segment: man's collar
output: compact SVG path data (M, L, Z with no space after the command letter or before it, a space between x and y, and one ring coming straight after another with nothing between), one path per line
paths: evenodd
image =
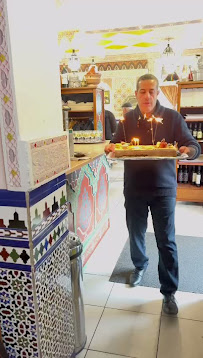
M152 111L152 115L157 116L157 115L160 116L160 112L161 106L159 101L157 99L156 105L153 112ZM136 109L138 117L138 120L144 120L146 119L145 115L142 114L140 110L139 105L137 105Z

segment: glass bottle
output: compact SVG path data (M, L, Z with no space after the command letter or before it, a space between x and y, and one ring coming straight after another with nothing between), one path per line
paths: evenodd
M195 123L193 131L193 137L196 138L197 138L197 123Z
M197 187L200 187L201 183L201 166L198 166L196 177L196 182L195 183Z
M196 167L194 166L193 166L192 173L192 185L195 185L196 183L196 173L197 175L196 171Z
M189 130L193 136L193 134L192 121L191 123L190 121L189 126Z
M202 132L201 123L199 123L197 134L197 139L202 139Z
M182 165L179 166L178 175L178 183L182 183L183 181L183 174Z
M186 166L184 167L183 176L183 183L186 183L184 184L188 183L188 176L189 178L188 167Z
M68 72L65 66L65 64L63 64L63 67L61 71L61 87L65 88L68 87Z

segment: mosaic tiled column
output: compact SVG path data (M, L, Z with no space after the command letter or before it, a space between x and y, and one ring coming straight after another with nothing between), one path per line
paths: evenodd
M109 165L105 155L101 155L88 164L83 166L81 169L75 171L67 176L67 190L69 210L69 226L79 237L83 243L83 265L85 264L109 227L109 214L108 191L108 177Z
M65 174L40 187L29 192L15 192L4 190L0 190L0 318L3 340L10 358L19 357L65 358L74 357L74 330L71 289L71 279L68 236L68 218L66 188L66 181Z

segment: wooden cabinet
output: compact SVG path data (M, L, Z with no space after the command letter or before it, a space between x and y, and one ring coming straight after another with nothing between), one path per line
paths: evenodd
M200 124L203 132L203 81L189 81L187 82L178 82L177 109L184 117L189 127L194 128L196 123L197 130ZM203 184L199 187L195 186L190 183L186 184L180 184L179 182L177 190L177 201L203 202ZM189 161L178 161L178 168L180 165L188 167L190 174L191 172L192 166L195 166L196 168L201 167L201 173L203 177L203 155L202 153L199 158ZM201 139L197 139L201 146L202 152L203 153L203 136Z
M65 103L69 103L68 105L71 109L68 111L69 121L74 120L78 124L82 121L86 123L91 120L93 124L93 130L100 131L102 132L102 140L105 140L105 126L104 103L104 90L97 87L81 87L77 88L61 88L62 99Z

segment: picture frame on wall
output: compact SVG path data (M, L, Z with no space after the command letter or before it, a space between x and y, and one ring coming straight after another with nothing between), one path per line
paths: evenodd
M110 104L110 92L111 91L108 90L104 91L104 104Z

